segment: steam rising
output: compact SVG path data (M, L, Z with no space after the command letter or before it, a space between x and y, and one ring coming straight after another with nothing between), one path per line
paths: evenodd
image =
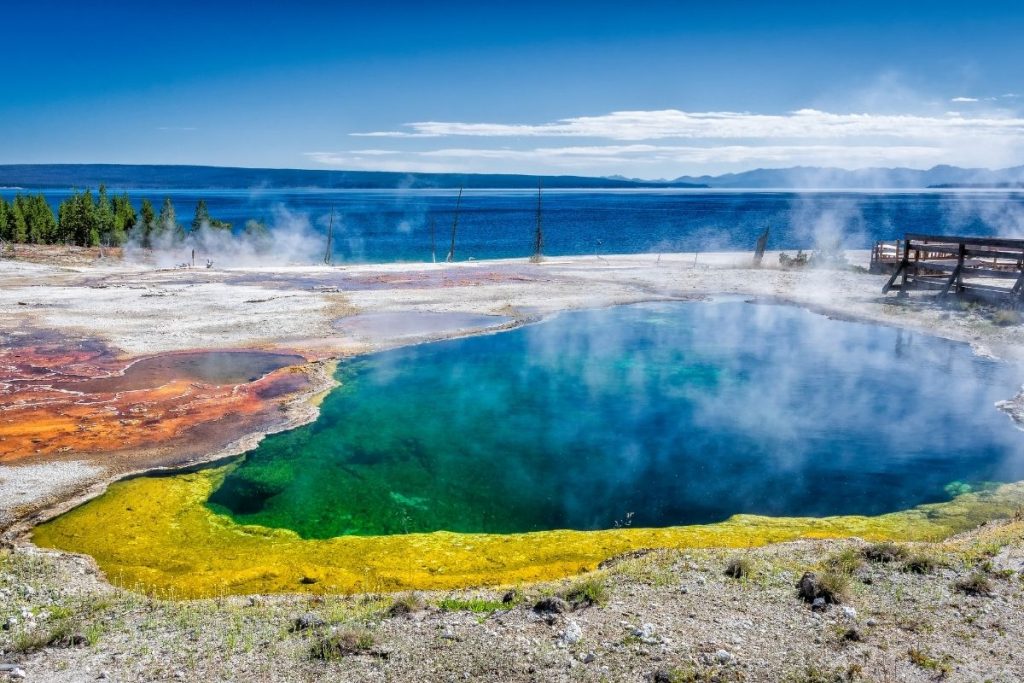
M152 262L161 268L191 263L194 249L196 266L202 266L211 260L215 266L235 267L258 266L307 265L323 261L325 245L323 234L314 228L308 213L298 212L279 204L272 209L272 220L266 226L250 220L241 231L218 229L205 223L197 230L188 232L183 238L174 226L165 226L158 236L153 237L150 252L142 249L138 235L134 235L125 248L125 259L131 262ZM336 234L345 230L337 216L334 223ZM327 217L323 217L317 222L326 222Z

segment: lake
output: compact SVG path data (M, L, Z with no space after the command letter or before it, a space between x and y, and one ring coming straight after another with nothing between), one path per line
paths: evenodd
M817 192L697 190L545 190L541 209L547 255L684 252L751 248L765 227L771 230L769 249L811 248L838 242L847 248L868 248L875 240L896 238L906 232L1018 236L1024 231L1024 191L823 191ZM431 223L435 226L436 253L441 260L448 250L457 192L450 190L367 191L349 190L128 190L136 206L146 196L158 207L165 195L174 201L179 222L189 224L198 198L206 199L213 217L231 222L238 230L250 219L261 220L278 229L299 229L324 236L332 209L335 215L335 260L347 262L430 261L431 257ZM512 190L468 190L463 194L457 233L456 260L529 256L536 222L537 192ZM54 206L70 192L65 189L41 190ZM0 195L10 199L15 191L0 189ZM322 258L320 251L307 257Z

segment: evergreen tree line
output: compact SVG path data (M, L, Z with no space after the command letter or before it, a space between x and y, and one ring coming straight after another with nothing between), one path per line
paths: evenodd
M75 192L59 204L56 216L43 195L16 195L10 203L0 197L0 240L18 244L71 244L81 246L120 246L131 240L146 248L184 241L187 233L177 219L174 206L170 196L165 198L158 215L149 199L143 199L139 211L136 211L127 193L111 196L101 184L95 197L90 189ZM209 229L230 232L231 224L211 217L205 201L200 198L190 227L194 232L206 225Z

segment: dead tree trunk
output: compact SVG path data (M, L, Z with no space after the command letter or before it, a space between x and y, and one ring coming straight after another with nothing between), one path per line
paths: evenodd
M536 224L533 248L533 252L530 258L530 263L540 263L543 258L542 252L543 248L542 213L542 180L538 182L538 191L536 215Z
M756 243L754 258L753 262L755 266L760 266L764 255L769 235L769 228L766 228L762 234L759 237Z
M450 263L454 261L455 251L455 246L456 234L459 216L459 212L461 201L461 197L464 189L460 187L455 210L451 232L451 237L450 248L446 258L446 262Z
M436 263L436 242L435 238L436 232L436 221L434 218L430 218L430 235L431 251L432 263Z
M333 253L333 223L334 209L332 205L331 210L325 255L324 260L325 265L331 265Z

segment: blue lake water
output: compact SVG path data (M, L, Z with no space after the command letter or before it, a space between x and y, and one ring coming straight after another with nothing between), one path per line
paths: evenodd
M942 500L987 483L1024 480L1024 435L993 403L1014 396L1024 376L1020 368L975 356L967 346L888 327L834 320L797 308L726 301L644 304L562 314L545 322L502 333L417 345L344 361L337 372L342 385L327 396L315 423L268 437L225 479L208 504L241 522L292 529L306 537L444 530L503 533L562 528L597 529L623 524L649 527L714 522L738 513L805 516L884 513Z
M771 228L769 248L791 250L837 240L846 248L866 248L879 239L892 239L908 232L1018 236L1024 233L1024 191L936 191L828 192L671 190L581 191L552 190L544 192L542 212L547 255L665 252L728 249L752 249L758 233ZM174 200L179 221L188 225L198 199L206 198L212 215L240 227L249 219L263 220L272 227L307 220L312 230L324 234L332 207L335 213L335 258L340 261L430 261L430 223L435 222L438 258L446 254L456 199L454 191L250 190L128 190L136 205L146 196L158 207L165 195ZM508 190L476 190L464 192L457 236L456 260L526 256L530 253L536 216L536 192ZM55 206L69 190L42 190ZM10 198L15 191L0 189L0 195Z

